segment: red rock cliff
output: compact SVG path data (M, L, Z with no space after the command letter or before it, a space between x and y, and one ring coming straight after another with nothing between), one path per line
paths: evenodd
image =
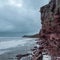
M34 54L32 60L42 60L42 52L48 52L46 53L52 56L52 59L50 60L60 60L60 0L50 0L49 4L45 5L46 6L41 7L40 11L41 13L41 19L42 29L41 29L39 34L40 36L40 38L37 43L41 46L32 53Z
M47 34L56 33L60 33L60 3L59 5L60 0L52 0L49 2L50 3L42 7L41 8L40 13L41 11L41 20L42 28L40 32L41 37L42 36Z
M59 43L60 45L60 0L52 0L49 2L50 3L42 7L41 8L40 13L41 11L41 18L42 28L40 32L40 37L46 39L50 45L51 46L54 48L54 47L57 48L55 49L60 48ZM58 50L56 50L56 51L57 51ZM59 49L59 51L60 51L60 50Z

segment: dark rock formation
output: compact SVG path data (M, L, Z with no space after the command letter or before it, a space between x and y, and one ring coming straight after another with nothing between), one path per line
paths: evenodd
M36 35L25 35L22 37L31 38L39 38L40 35L38 34L34 34Z
M31 60L43 60L38 58L42 58L42 52L46 52L44 53L48 54L52 56L52 60L60 60L60 0L50 0L49 4L45 5L46 6L41 7L40 11L41 13L41 19L42 29L41 29L39 34L40 36L40 40L38 40L37 44L41 45L40 46L40 47L33 52L33 59ZM40 41L40 42L39 43L39 41ZM55 58L54 59L54 57L55 57Z
M16 54L17 60L19 60L24 57L31 55L29 54L18 54L17 56Z

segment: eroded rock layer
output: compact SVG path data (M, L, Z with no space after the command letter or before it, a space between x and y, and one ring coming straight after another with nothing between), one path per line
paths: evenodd
M33 55L34 53L32 60L42 60L42 56L43 56L42 52L44 52L49 55L51 56L51 60L60 60L60 0L50 0L49 4L45 5L46 6L41 7L40 11L41 13L41 18L42 30L41 28L39 35L40 33L40 38L37 43L37 45L38 43L40 47L35 50L34 49Z

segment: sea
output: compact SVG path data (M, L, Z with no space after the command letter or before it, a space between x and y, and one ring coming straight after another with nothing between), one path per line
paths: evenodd
M36 46L36 39L38 38L23 38L22 35L16 34L18 33L12 34L13 33L8 34L7 32L7 34L3 33L4 34L0 34L0 60L17 60L16 55L21 54L23 54L32 53L31 49L35 48L33 47ZM29 57L24 57L26 58L22 58L22 60L31 60L31 58Z
M38 39L39 38L23 38L22 35L16 34L18 33L12 34L14 33L7 34L9 33L6 34L2 33L4 34L0 34L0 60L18 60L16 56L16 55L23 54L23 55L29 53L29 54L33 54L33 52L34 51L30 50L34 48L34 46L38 46L36 43ZM44 55L43 58L43 60L51 60L51 57L47 55ZM21 60L31 60L32 56L30 55L31 56L21 58Z

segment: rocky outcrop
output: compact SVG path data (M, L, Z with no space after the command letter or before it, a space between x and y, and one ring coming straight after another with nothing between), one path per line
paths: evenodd
M39 34L35 34L33 35L25 35L22 37L31 38L39 38L40 35Z
M51 40L55 40L53 41L60 40L60 1L58 0L52 0L49 2L50 3L42 7L41 8L40 13L41 11L41 18L42 28L40 32L40 37L45 39L45 38L50 41ZM50 42L49 41L49 43L50 43Z
M60 2L57 2L60 0L52 0L49 2L50 3L42 7L41 8L40 13L41 11L41 18L42 28L40 34L41 36L45 34L46 35L47 34L56 33L60 33L60 7L59 7L56 5Z
M26 54L20 54L16 55L17 59L18 60L22 59L21 58L31 55L28 53Z
M46 54L48 54L52 56L52 60L60 60L60 0L50 0L49 4L45 5L46 6L41 7L40 11L41 13L41 20L42 28L39 33L40 37L40 38L37 43L38 44L41 46L37 49L35 50L34 51L33 59L31 60L42 60L42 56L42 52L46 52ZM39 59L40 57L41 59ZM55 57L55 58L54 59L54 57ZM58 59L58 57L59 57L59 58Z

